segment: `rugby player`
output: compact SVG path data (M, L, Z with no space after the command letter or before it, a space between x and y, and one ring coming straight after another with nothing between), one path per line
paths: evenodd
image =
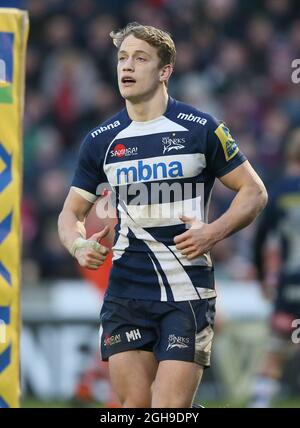
M110 33L118 54L117 71L120 92L125 101L125 109L93 129L83 141L72 185L59 218L59 232L61 241L82 266L96 270L104 261L108 251L99 241L109 232L107 227L86 239L83 223L89 211L101 193L99 183L108 183L115 194L118 217L113 253L113 263L108 287L101 312L101 352L103 360L108 360L112 384L123 407L185 408L191 406L204 369L210 365L216 294L214 284L214 267L209 252L217 242L250 224L263 209L268 198L263 183L240 150L225 124L205 113L172 98L168 93L168 82L174 69L176 52L173 40L168 33L154 27L131 23L121 30ZM230 208L214 222L208 224L208 211L213 185L216 178L236 193Z

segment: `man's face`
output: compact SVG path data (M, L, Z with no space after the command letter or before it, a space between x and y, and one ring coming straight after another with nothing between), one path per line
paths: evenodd
M160 60L157 53L157 49L146 42L137 38L130 34L121 44L118 54L118 65L117 69L118 73L118 82L121 95L127 100L135 102L149 99L155 92L161 83L160 79L162 68L159 66Z

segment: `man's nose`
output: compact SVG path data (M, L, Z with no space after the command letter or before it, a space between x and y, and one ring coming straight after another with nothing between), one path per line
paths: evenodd
M131 58L127 58L127 59L123 64L123 71L133 71L134 69L133 59Z

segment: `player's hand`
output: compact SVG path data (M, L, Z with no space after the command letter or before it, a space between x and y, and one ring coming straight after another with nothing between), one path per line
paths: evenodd
M179 218L185 223L190 226L188 230L181 234L176 236L174 239L176 245L176 249L180 251L189 261L201 255L206 252L210 251L212 247L216 244L217 240L214 233L213 229L210 224L204 223L194 217L183 216Z
M74 255L78 262L81 266L92 270L96 270L102 265L106 258L110 250L98 242L105 237L109 232L108 226L105 226L101 231L94 234L87 240L82 240L78 247L75 251Z

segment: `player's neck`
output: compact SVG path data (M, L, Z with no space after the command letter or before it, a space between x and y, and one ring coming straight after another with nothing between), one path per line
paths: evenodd
M134 121L140 122L149 121L161 116L164 114L167 108L168 100L168 94L166 89L162 87L162 90L158 91L155 95L148 99L134 101L130 100L126 100L126 106L129 117Z

